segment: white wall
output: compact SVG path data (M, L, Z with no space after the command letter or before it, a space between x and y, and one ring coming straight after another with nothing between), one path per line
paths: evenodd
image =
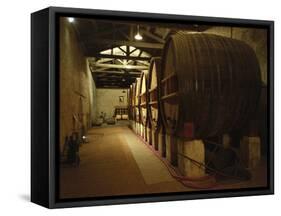
M125 89L109 89L97 88L96 90L96 94L97 104L95 105L97 112L98 116L102 113L100 112L106 113L106 118L109 118L113 116L114 115L115 107L118 106L126 106L128 105L127 92L129 90ZM123 102L120 102L119 100L119 96L123 96Z
M281 168L280 151L281 133L276 133L275 147L276 155L275 165L276 177L276 196L263 196L217 199L169 202L129 205L123 205L83 208L77 208L53 210L47 210L28 201L30 188L30 13L51 5L58 6L118 10L141 11L177 14L260 19L276 19L276 53L275 84L281 83L280 67L281 45L280 41L281 35L281 17L279 1L275 0L257 0L253 1L237 0L228 1L222 0L205 1L201 0L183 0L161 1L142 0L134 2L127 0L110 0L98 1L88 0L80 1L58 0L38 0L20 1L10 0L3 1L0 8L1 32L0 36L1 70L0 88L1 104L0 108L1 118L1 147L0 168L1 172L0 185L1 194L0 199L1 206L0 215L27 215L31 216L46 215L72 216L77 215L115 215L132 216L161 215L178 216L187 214L196 216L205 215L241 216L248 215L255 216L276 215L280 214L281 207L280 184L281 180L280 175ZM277 93L281 91L281 85L276 85L275 116L276 131L280 130L281 111L281 99Z

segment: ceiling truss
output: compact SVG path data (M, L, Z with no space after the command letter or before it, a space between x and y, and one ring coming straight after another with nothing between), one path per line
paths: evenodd
M109 22L104 20L80 19L74 27L79 36L79 40L82 44L85 56L87 56L89 62L89 66L96 84L97 88L104 88L108 87L113 88L129 88L130 84L134 82L136 78L140 76L143 70L148 70L151 56L160 56L165 42L165 37L161 34L168 34L169 30L168 28L158 29L154 26L145 25L140 22L139 29L139 33L143 36L143 40L139 41L133 39L137 29L137 24L130 22ZM115 52L116 47L119 51L119 53ZM112 50L109 52L102 52L107 50Z

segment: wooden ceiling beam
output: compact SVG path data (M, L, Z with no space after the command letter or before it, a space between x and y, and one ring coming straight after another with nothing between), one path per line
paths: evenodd
M172 23L164 22L151 22L134 20L130 21L114 20L114 23L122 25L129 25L135 27L139 24L140 28L146 28L148 27L153 28L151 27L158 28L168 28L171 30L196 30L197 28L198 25L200 29L204 29L205 30L211 27L211 25L202 24L202 22L191 21L184 23L178 23L170 22ZM112 23L112 20L100 20L99 23Z
M118 83L114 82L116 83L112 82L107 82L103 81L105 82L97 82L98 87L99 86L103 86L107 85L112 86L122 86L126 85L126 86L131 84L131 82L121 82L123 83L119 82Z
M83 37L81 38L85 41L92 40L97 38L101 38L105 36L112 35L114 34L113 28L110 28L106 30L101 31L95 30L97 31L90 31L87 29L92 29L90 28L85 28L85 30L81 29L81 32L86 32ZM128 26L121 26L123 27L118 27L116 30L120 32L123 32L128 30ZM80 30L78 25L78 28L76 29ZM87 32L88 31L88 34Z
M130 75L139 75L142 73L139 71L130 71L126 72L122 71L112 71L96 70L95 70L90 71L94 74L122 74L120 75L128 73Z
M114 47L115 46L131 46L141 48L158 49L163 49L163 47L164 45L160 43L153 43L137 41L127 41L117 40L105 39L99 38L101 39L90 40L86 42L87 47L89 48L94 47L97 45L106 45Z
M148 69L148 66L132 65L125 65L111 64L95 63L94 66L96 67L103 68L107 68L122 69L129 69L144 70Z
M150 61L151 57L147 57L131 56L124 56L118 55L102 54L97 54L93 56L87 56L89 57L102 58L117 59L121 59L134 60L149 61Z
M119 88L120 89L125 88L129 88L130 86L130 84L122 85L110 85L106 84L104 85L98 85L97 88Z
M165 42L165 40L160 37L159 37L154 34L153 34L150 32L146 30L140 30L140 33L147 36L148 37L160 43L164 44Z
M100 78L102 77L98 78L97 76L96 80L99 81L100 81L104 82L102 81L109 82L117 82L117 83L121 81L122 79L122 82L127 81L133 80L137 78L133 77L122 77L118 78L114 77L116 78L110 77L104 77Z

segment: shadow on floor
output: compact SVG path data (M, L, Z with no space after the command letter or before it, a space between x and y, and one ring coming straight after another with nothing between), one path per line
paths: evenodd
M21 194L20 193L19 198L24 201L30 202L30 195L28 194Z

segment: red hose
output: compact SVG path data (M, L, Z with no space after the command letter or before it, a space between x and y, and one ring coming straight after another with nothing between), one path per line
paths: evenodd
M214 187L217 185L215 180L214 176L207 175L200 177L189 177L183 176L178 174L177 170L166 160L159 155L158 152L139 135L136 136L141 140L141 141L145 143L145 146L147 146L162 162L167 168L171 176L184 185L184 186L196 189L209 189ZM204 180L213 180L213 182L209 183L205 183L207 184L203 186L202 183ZM198 183L202 182L201 183L201 184Z

